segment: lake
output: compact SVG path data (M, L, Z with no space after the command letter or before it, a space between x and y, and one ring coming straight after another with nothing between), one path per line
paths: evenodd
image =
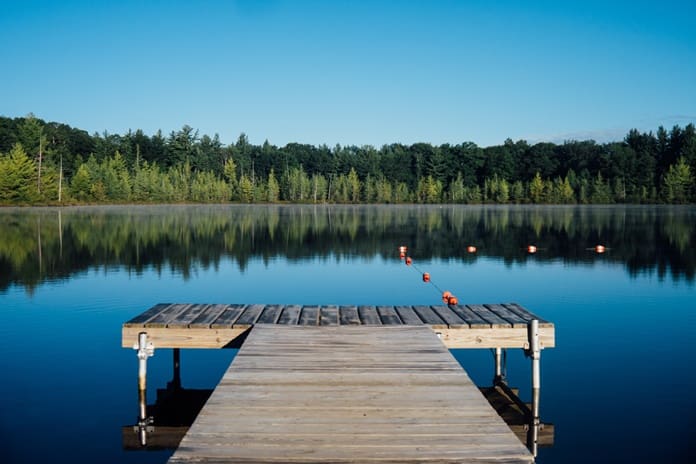
M556 348L542 351L541 418L555 427L555 445L540 449L538 463L605 462L690 462L696 455L696 400L691 394L696 386L696 207L634 206L555 207L516 206L121 206L64 208L0 209L0 390L0 461L7 463L72 462L165 463L173 450L132 451L123 449L122 428L137 422L137 361L134 351L121 348L121 324L158 302L389 305L441 304L439 288L423 283L418 270L430 272L435 286L454 292L462 303L516 302L556 324ZM235 350L181 350L181 383L187 388L204 390L213 388L235 354ZM493 361L489 350L454 350L454 354L479 386L491 385ZM172 350L157 350L148 365L148 403L172 378ZM530 397L529 363L520 350L509 350L506 376L524 400ZM405 266L398 256L398 247L406 244L417 268ZM605 253L594 252L597 244L608 247ZM526 252L529 244L537 246L536 254ZM476 254L466 253L469 244L477 247Z

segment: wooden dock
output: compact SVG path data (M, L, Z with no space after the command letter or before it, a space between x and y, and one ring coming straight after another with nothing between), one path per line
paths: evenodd
M158 348L203 348L241 346L239 352L171 458L170 463L367 462L533 462L538 440L539 352L555 345L554 326L516 304L436 306L327 306L199 304L159 304L123 324L123 346L137 349L140 362L140 420L137 429L143 445L152 423L146 415L145 398L146 359ZM529 452L475 386L447 348L496 348L496 379L500 370L500 353L503 348L522 348L532 357L534 408L530 409L530 424L534 431L528 440Z
M364 326L315 328L311 327L258 325L252 332L169 462L174 463L210 462L461 462L533 462L532 456L489 405L461 367L429 327L399 326L380 328Z
M141 332L147 332L148 340L157 348L220 348L239 345L251 327L259 325L318 326L381 326L426 325L438 333L443 343L449 348L525 348L528 344L528 324L535 319L539 321L539 338L542 348L552 348L555 344L555 332L553 324L539 317L517 304L509 304L418 306L321 306L242 304L158 304L125 323L122 330L122 346L126 348L133 346Z

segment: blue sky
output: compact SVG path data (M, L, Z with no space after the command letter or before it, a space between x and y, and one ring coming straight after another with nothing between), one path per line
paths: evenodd
M648 130L696 121L696 2L690 1L480 1L197 1L27 1L3 1L0 7L0 115L15 117L31 112L44 119L62 122L94 132L122 133L139 127L150 135L160 128L166 134L187 124L230 144L244 131L252 143L285 144L289 142L335 145L429 142L434 144L472 141L483 146L502 143L507 137L534 141L594 138L599 141L622 138L630 127Z

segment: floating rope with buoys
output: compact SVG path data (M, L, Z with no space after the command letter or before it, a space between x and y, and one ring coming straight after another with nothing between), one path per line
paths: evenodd
M443 303L450 305L458 305L458 298L449 291L444 291L434 282L432 280L430 273L425 272L413 263L413 259L407 255L408 249L407 247L402 245L399 248L400 259L405 261L406 266L410 267L420 274L423 282L431 284L441 295Z

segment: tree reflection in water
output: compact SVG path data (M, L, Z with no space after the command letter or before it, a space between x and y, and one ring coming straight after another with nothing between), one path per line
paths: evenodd
M535 261L561 261L569 263L588 263L599 259L624 264L631 276L654 271L661 280L669 273L675 278L693 282L696 263L696 208L660 206L424 206L342 206L224 205L216 206L179 205L175 206L109 206L65 208L0 209L0 291L17 284L30 291L44 281L68 278L75 273L94 268L121 267L137 273L147 269L173 269L188 278L194 266L217 266L221 259L233 259L244 271L249 260L261 258L266 262L277 257L291 261L315 257L393 257L399 244L407 244L416 259L451 259L469 263L479 257L498 258L509 264L529 259L526 246L534 243L541 251L534 256ZM607 252L599 255L592 250L599 244L608 246ZM466 253L469 245L477 246L477 254Z

